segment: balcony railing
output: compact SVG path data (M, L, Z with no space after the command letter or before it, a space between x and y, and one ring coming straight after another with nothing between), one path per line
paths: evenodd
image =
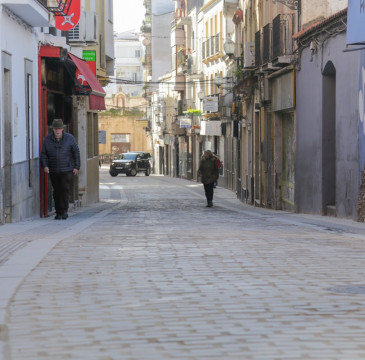
M288 55L292 54L293 49L293 45L292 38L294 25L293 24L293 18L289 16L282 15L278 15L273 20L272 40L272 44L273 58L276 58L280 56Z
M270 23L269 23L263 27L263 63L265 63L270 62L270 61L272 58L272 49L271 45L272 43L271 39L272 33L272 28Z
M45 1L41 1L48 9L48 10L52 12L57 16L64 16L68 14L70 6L72 2L72 0L47 0Z
M219 33L215 35L209 38L209 39L202 43L202 58L205 59L213 56L218 53L219 53L220 49L220 35Z
M256 66L258 66L262 64L261 53L261 32L260 30L255 33L255 62Z

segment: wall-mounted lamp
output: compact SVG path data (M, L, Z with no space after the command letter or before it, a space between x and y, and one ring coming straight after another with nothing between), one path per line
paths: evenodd
M223 79L220 75L217 75L213 80L214 85L216 85L219 89L220 87L221 86L225 83L224 77Z
M226 77L224 78L219 75L217 75L213 80L214 85L216 85L219 89L221 86L223 87L222 88L227 90L231 90L233 86L232 86L228 88L224 87L221 85L230 85L226 83L226 80L231 79L233 78L229 77Z
M200 100L202 101L204 99L205 95L204 91L200 90L202 91L199 91L197 95Z
M230 36L230 34L227 35L227 40L224 42L223 47L224 52L230 57L228 58L234 58L235 56L236 45L235 44L232 40Z

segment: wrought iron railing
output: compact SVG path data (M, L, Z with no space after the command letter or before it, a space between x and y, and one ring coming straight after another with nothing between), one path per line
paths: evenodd
M72 0L48 0L44 1L40 1L41 3L47 7L49 11L53 12L56 16L64 16L68 14Z
M271 39L272 31L271 24L269 23L263 27L263 63L266 63L271 61L272 59L272 55L271 46L272 42Z
M255 62L256 66L260 66L262 64L261 53L261 32L260 30L255 33Z
M294 26L294 17L290 14L282 15L284 14L280 14L273 19L272 39L273 43L272 42L273 59L283 55L287 55L292 54L293 48L293 43L292 38Z
M215 35L209 38L209 39L202 43L202 58L205 59L209 57L213 56L219 52L220 50L220 35L219 33Z

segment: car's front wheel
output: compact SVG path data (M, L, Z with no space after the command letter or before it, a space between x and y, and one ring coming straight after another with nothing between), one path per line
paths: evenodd
M118 174L118 173L114 171L111 171L109 172L112 177L116 177Z
M134 168L130 170L129 175L132 176L136 176L137 174L137 170Z
M151 172L151 168L149 166L145 172L145 176L149 176Z

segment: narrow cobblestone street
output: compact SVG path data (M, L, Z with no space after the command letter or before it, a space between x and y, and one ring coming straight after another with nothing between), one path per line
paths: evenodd
M93 206L75 209L67 221L55 221L51 218L6 225L0 228L0 359L7 360L153 360L175 359L184 360L266 360L302 359L347 360L365 359L365 261L365 225L349 220L294 214L250 207L237 200L234 193L222 188L215 189L214 208L206 208L202 184L174 178L138 175L134 177L119 176L112 179L104 166L100 173L100 203Z

